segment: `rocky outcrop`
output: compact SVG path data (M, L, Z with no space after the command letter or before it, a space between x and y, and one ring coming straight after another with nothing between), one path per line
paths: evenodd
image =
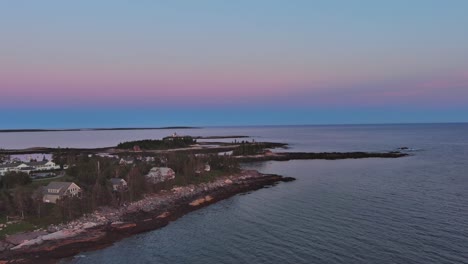
M310 152L279 152L275 153L271 152L264 154L254 155L234 156L241 162L247 162L270 161L278 161L301 160L307 160L322 159L327 160L350 159L375 158L398 158L408 156L408 154L396 151L390 152L322 152L318 153Z
M49 234L45 231L36 231L32 232L20 233L12 235L6 237L5 241L10 244L14 245L18 245L30 240L36 239L38 237Z

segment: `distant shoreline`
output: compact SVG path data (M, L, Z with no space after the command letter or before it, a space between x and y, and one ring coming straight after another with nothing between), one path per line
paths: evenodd
M133 127L99 128L81 128L59 129L38 129L34 128L28 129L0 129L0 133L23 132L52 132L95 131L118 130L154 130L177 129L191 129L214 128L225 128L248 127L286 127L284 126L293 127L306 127L311 126L318 127L322 127L357 126L384 126L407 125L420 125L424 126L431 125L468 125L468 122L464 121L458 122L419 122L385 123L335 123L337 124L329 123L305 124L271 124L249 125L236 125L194 126L179 126L157 127Z
M84 128L62 129L0 129L0 133L11 133L16 132L14 133L23 132L63 132L86 131L99 131L122 130L157 130L180 129L201 129L201 127L179 126L174 126L170 127L139 127L117 128Z

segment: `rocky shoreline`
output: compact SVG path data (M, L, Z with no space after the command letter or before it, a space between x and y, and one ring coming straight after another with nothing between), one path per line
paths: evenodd
M315 152L270 152L263 154L256 155L252 155L234 156L238 161L243 162L273 161L305 160L311 160L318 159L327 160L350 159L375 158L398 158L408 156L409 154L397 151L390 152Z
M281 182L294 181L294 178L268 174L263 174L253 170L247 170L234 175L222 177L213 182L174 188L169 191L164 191L154 194L148 195L142 200L125 205L119 208L103 208L91 214L69 223L56 226L51 226L46 230L21 234L24 239L12 236L1 242L4 250L0 253L0 263L55 263L63 258L70 257L84 251L94 250L109 246L114 242L131 235L163 227L182 216L190 212L240 193L248 192Z

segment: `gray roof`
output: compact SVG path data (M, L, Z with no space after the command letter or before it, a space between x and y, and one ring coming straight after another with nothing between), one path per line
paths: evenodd
M43 165L50 161L44 160L46 161L32 162L18 162L12 163L0 164L0 168L13 168L18 166L22 164L24 164L28 166L29 167L33 167Z
M18 166L23 163L8 163L6 164L0 164L0 168L13 168Z
M32 167L35 166L44 165L48 162L49 162L48 160L44 160L44 161L33 162L29 162L25 163L27 165Z
M51 182L45 187L44 188L44 193L47 194L53 194L57 195L57 193L49 193L48 190L50 189L54 189L59 190L58 194L61 195L65 194L64 193L70 186L74 182Z
M124 179L118 178L111 178L110 180L113 186L114 185L119 185L123 183L123 182L127 183L126 182Z

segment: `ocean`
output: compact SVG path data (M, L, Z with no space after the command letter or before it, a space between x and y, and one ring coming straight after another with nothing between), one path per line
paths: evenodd
M468 263L468 124L408 124L400 125L287 126L206 128L185 130L97 131L18 133L0 133L0 148L21 148L34 146L67 147L98 147L111 146L126 140L163 137L173 133L205 136L224 135L247 135L258 141L286 142L290 144L289 151L388 151L403 147L409 147L411 156L397 159L313 160L243 164L244 168L295 177L296 181L235 196L189 214L163 228L124 239L105 249L82 253L62 263L302 263Z

